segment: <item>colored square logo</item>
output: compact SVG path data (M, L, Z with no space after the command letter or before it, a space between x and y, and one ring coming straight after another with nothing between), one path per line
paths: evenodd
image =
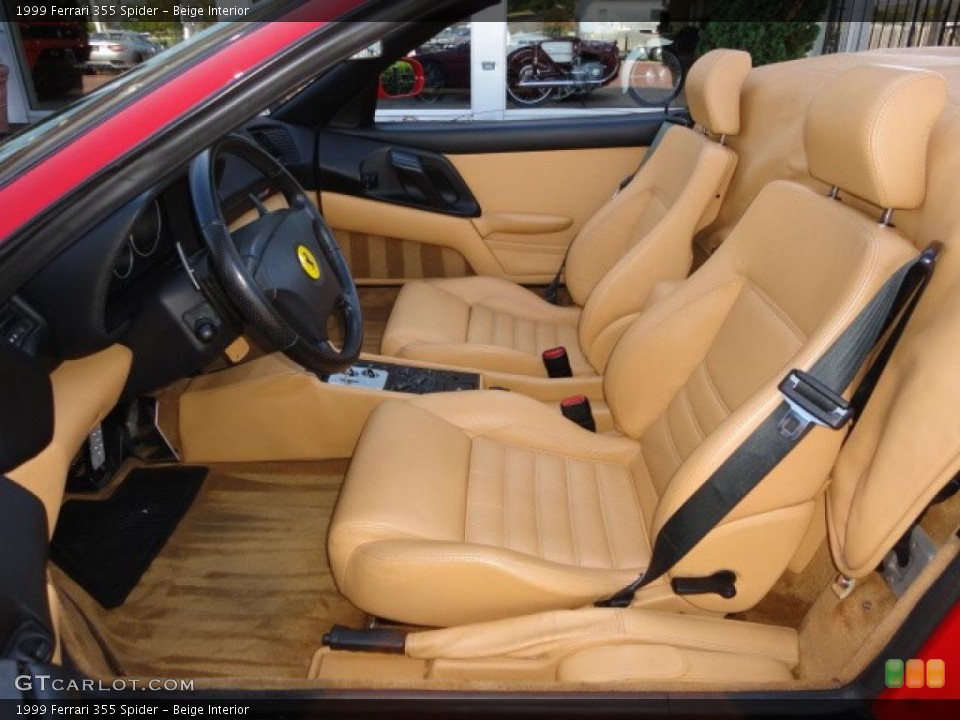
M903 686L904 682L904 664L902 660L896 659L888 659L885 664L885 683L887 688L899 688Z
M926 681L927 687L935 689L943 688L945 685L945 662L941 659L931 659L926 662Z
M924 687L925 681L925 664L923 660L919 659L911 659L906 662L905 683L908 688L920 688Z

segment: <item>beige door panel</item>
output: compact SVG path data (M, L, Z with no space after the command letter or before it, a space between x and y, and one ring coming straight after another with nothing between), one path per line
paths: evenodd
M410 257L416 253L422 258L427 251L415 246L424 245L443 248L462 256L463 274L472 274L501 276L505 273L494 255L484 243L471 219L425 211L394 204L323 191L321 205L327 223L342 242L356 280L399 281L421 277L437 277L438 273L423 262L419 265ZM404 253L408 260L400 266L413 274L388 277L364 268L362 258L364 243L371 267L377 255L378 239L383 241L382 264L388 263L389 254ZM442 261L441 266L446 274L450 260Z
M399 284L405 280L432 278L448 278L475 275L474 271L463 254L457 250L444 246L367 233L334 229L333 233L341 248L350 271L358 285L372 285Z
M478 218L464 218L329 192L322 193L322 208L326 219L340 242L358 284L394 282L427 277L454 277L473 274L503 277L519 283L536 284L551 281L567 248L586 221L609 199L623 178L636 169L646 148L594 149L452 156L448 158L473 192L484 213Z
M633 147L448 156L451 162L474 194L483 212L474 222L484 242L503 269L503 276L514 281L538 283L550 281L560 264L568 246L587 220L608 201L624 177L635 171L646 149Z

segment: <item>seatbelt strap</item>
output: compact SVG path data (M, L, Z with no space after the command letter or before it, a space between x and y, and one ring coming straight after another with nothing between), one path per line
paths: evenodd
M660 146L669 129L674 125L691 126L691 122L682 116L672 116L668 115L664 119L650 145L647 149L641 162L635 171L624 179L619 185L612 197L614 198L628 186ZM558 294L561 283L561 278L566 266L572 244L572 240L568 246L560 266L555 276L543 294L543 299L552 304L557 304Z
M871 378L874 386L929 281L940 248L931 246L919 258L900 269L891 277L851 324L817 361L809 372L793 370L780 385L784 400L686 501L665 523L655 540L649 566L636 580L613 595L596 603L596 607L629 607L638 590L663 576L681 560L743 500L806 436L815 424L841 430L861 408L854 402L866 403L873 388L861 393L866 383L860 385L849 405L841 395L863 367L880 338L897 321L864 379Z
M669 130L675 125L689 126L689 124L685 119L672 117L669 116L664 118L653 140L644 155L640 163L635 171L622 180L613 196L614 198L627 187L655 153L662 143Z
M935 242L923 252L908 272L895 306L889 316L881 335L887 337L853 395L850 404L852 412L852 423L856 423L868 402L928 285L933 275L937 260L943 250L943 243Z

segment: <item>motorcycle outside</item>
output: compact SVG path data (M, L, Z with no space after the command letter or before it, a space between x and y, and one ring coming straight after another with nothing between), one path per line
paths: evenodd
M539 41L516 49L508 54L506 68L508 98L520 107L536 107L553 100L561 100L571 96L585 96L613 82L620 72L621 64L619 49L615 42L593 41L571 37Z

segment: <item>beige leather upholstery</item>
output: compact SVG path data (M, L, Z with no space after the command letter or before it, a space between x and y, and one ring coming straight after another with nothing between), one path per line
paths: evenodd
M752 67L752 59L748 52L718 48L703 55L691 68L685 83L685 94L691 115L698 125L717 135L737 135L740 131L740 99L741 89Z
M731 142L740 156L738 171L709 240L711 247L721 243L761 188L773 177L788 177L824 193L828 184L811 176L804 146L804 126L797 120L825 87L862 66L911 66L941 75L952 88L946 110L934 125L926 158L927 183L922 207L896 211L895 226L920 250L936 240L946 245L935 276L854 432L850 434L833 469L827 495L830 546L836 567L850 578L868 576L938 492L960 469L956 407L960 406L960 384L956 383L955 350L960 344L960 215L957 211L956 181L960 160L960 58L954 49L919 48L821 56L798 62L755 69L744 88L744 122L741 134ZM879 217L879 206L869 206L847 192L843 201L864 207L873 217Z
M575 375L602 374L610 353L623 331L642 309L657 282L682 279L689 271L692 260L692 236L716 217L722 197L736 167L736 154L690 128L670 127L657 150L629 184L589 220L571 244L564 277L575 307L558 309L533 294L504 280L463 279L409 282L401 292L383 336L382 354L515 374L546 376L539 353L558 344L567 347ZM725 50L702 60L710 66L701 76L698 93L703 96L703 122L716 122L730 132L739 107L739 88L749 67L749 54Z
M332 523L328 544L332 569L340 591L359 607L377 615L423 625L451 625L526 614L548 607L577 607L626 585L647 562L650 551L634 484L646 481L642 462L637 463L637 445L630 439L590 435L544 405L518 394L483 391L386 403L371 415L359 444Z
M622 437L598 437L575 426L531 399L493 392L429 397L409 403L384 403L373 413L364 431L331 526L329 545L333 574L342 592L362 609L394 619L428 625L454 624L582 605L608 593L645 567L651 545L664 523L782 400L776 386L791 368L810 368L897 269L914 256L914 247L895 231L856 209L793 183L776 181L762 191L720 250L695 274L633 323L614 349L604 381L606 399ZM694 609L728 613L753 606L770 589L799 547L844 436L818 427L671 571L675 576L703 576L725 568L737 573L737 596L727 601L711 594L685 598ZM901 126L928 125L935 103L926 101L920 114L895 101L890 103ZM897 73L877 93L912 92L913 86ZM639 593L637 602L663 590L663 579ZM872 155L884 154L884 147L862 142L855 146ZM817 133L807 133L811 144L821 141Z
M452 674L467 678L475 674L512 671L567 682L602 683L633 683L654 681L670 683L768 683L793 679L791 671L799 663L797 633L791 629L703 617L637 610L585 609L577 611L558 611L455 628L412 633L407 636L406 651L408 657L431 661L433 675Z
M926 184L926 152L934 123L940 115L946 99L946 83L937 73L879 65L864 65L845 72L822 91L811 104L806 129L806 145L811 175L831 185L839 187L882 208L911 209L923 203ZM903 124L899 119L908 113L919 121Z
M402 290L387 325L382 344L383 353L413 360L421 360L459 366L489 368L512 374L545 376L541 355L544 350L563 345L567 348L573 371L578 375L594 374L593 368L581 352L578 339L579 308L554 306L523 287L499 278L472 277L408 283Z
M699 690L783 687L794 681L793 669L798 665L798 635L793 629L713 618L629 609L621 610L587 608L575 611L558 611L446 629L411 632L406 637L406 656L349 653L322 648L315 657L308 677L354 685L373 678L435 687L444 682L496 683L496 688L561 689L582 689L586 683L611 689L662 690L670 689Z
M78 449L90 433L115 406L127 380L132 360L132 353L125 346L116 345L88 357L62 363L51 375L54 403L54 435L50 443L41 453L9 473L10 478L27 489L43 501L47 514L49 534L53 534L62 502L68 470Z

